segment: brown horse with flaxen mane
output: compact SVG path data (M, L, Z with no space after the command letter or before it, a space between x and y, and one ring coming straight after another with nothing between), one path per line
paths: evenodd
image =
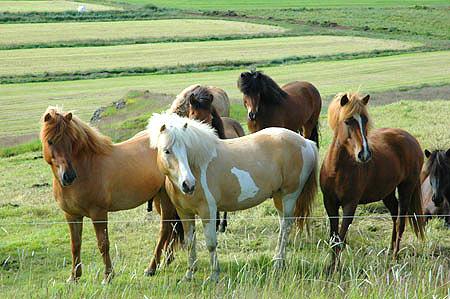
M238 87L243 94L243 101L248 113L248 118L247 122L249 131L253 133L268 127L283 127L296 132L300 132L305 137L316 142L319 147L319 119L322 103L320 93L311 83L299 81L290 82L280 88L278 84L268 76L259 71L252 71L250 72L242 72L238 80Z
M221 117L214 106L212 105L214 97L207 88L198 88L189 95L189 110L188 114L190 119L194 119L208 124L215 129L217 134L220 139L229 139L241 137L245 135L245 133L241 125L236 120L226 117ZM224 212L223 219L220 219L219 211L217 212L216 229L221 232L225 232L227 225L227 212Z
M151 263L145 274L154 274L164 247L171 258L173 244L183 240L183 229L175 209L163 188L164 176L158 169L156 163L157 151L149 148L149 138L147 132L142 132L127 141L114 145L109 138L101 134L71 113L65 113L55 107L49 107L43 115L43 121L40 135L42 143L44 160L51 166L53 174L53 194L59 206L64 212L70 230L72 254L72 270L68 281L77 281L82 274L80 254L82 234L83 218L88 217L92 219L99 247L105 266L103 284L111 279L113 270L109 252L108 223L108 212L131 209L136 207L148 201L151 197L156 197L155 204L161 215L161 226L160 237Z
M335 135L321 167L320 182L325 206L330 222L330 234L335 254L333 266L340 250L340 243L346 241L346 235L358 205L382 200L392 215L393 227L391 247L396 258L400 248L400 243L405 227L407 217L416 234L419 238L424 238L424 219L412 215L422 215L420 181L420 174L423 162L423 155L419 144L415 138L404 130L391 128L371 129L371 122L366 105L369 100L369 95L363 97L356 93L340 93L333 100L328 109L328 122ZM343 210L343 219L339 233L339 209L341 205ZM395 197L397 189L399 198Z

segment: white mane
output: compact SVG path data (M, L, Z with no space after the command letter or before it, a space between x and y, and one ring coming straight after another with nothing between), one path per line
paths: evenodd
M150 119L147 129L150 139L150 147L160 149L176 143L184 145L186 148L189 161L199 167L213 158L216 154L216 146L220 139L219 139L214 130L210 125L191 119L181 117L176 114L163 113L163 114L154 113ZM166 135L169 138L159 138L162 134ZM165 125L165 129L161 132L162 125Z

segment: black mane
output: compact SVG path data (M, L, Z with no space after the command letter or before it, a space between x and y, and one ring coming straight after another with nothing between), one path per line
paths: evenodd
M262 101L268 103L273 103L278 104L285 100L287 96L287 93L279 87L277 83L268 76L259 71L242 72L237 83L239 88L242 93L249 96L253 96L259 94Z
M192 91L188 96L190 104L194 106L195 109L199 109L210 110L211 104L212 106L213 96L212 94L207 87L201 86L199 86L193 90Z
M430 172L430 173L443 172L450 173L450 158L448 155L448 151L444 150L433 150L428 160L427 167Z

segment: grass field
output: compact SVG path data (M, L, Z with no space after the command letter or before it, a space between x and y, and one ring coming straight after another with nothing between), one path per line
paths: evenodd
M197 1L187 0L173 0L169 1L161 0L125 0L126 2L134 4L152 4L163 7L168 7L188 9L216 9L220 10L227 9L239 10L244 9L252 9L263 8L267 9L280 8L318 7L338 8L341 7L391 7L417 5L448 5L448 2L443 0L427 0L423 1L409 0L402 1L394 0L377 0L373 1L365 0L352 0L348 1L336 0L324 0L314 1L302 0L298 1L294 0L282 0L278 1L258 0L243 1L235 0L201 0Z
M291 57L331 55L364 52L370 52L376 50L404 50L421 44L404 42L393 40L385 40L356 37L334 36L308 36L304 37L289 37L220 41L162 43L97 47L57 48L43 49L25 49L0 51L0 76L7 76L48 73L61 73L82 72L86 73L105 70L137 68L160 68L202 64L207 65L225 64L231 62L250 62L267 61Z
M177 283L186 270L186 252L177 252L175 262L150 279L142 275L155 244L158 229L157 218L153 213L151 221L145 221L145 207L140 207L133 210L110 214L109 229L113 262L117 274L110 286L100 286L103 267L91 225L86 220L83 238L83 277L76 286L64 283L70 271L70 249L67 229L61 212L52 198L51 189L51 172L36 152L0 160L0 207L0 256L3 265L0 269L0 290L5 298L23 297L74 298L106 297L111 298L126 297L169 298L188 297L290 298L295 297L320 298L430 298L443 298L448 295L449 268L448 255L450 251L448 231L440 221L432 221L427 227L427 239L423 244L416 240L408 227L402 242L403 248L399 262L393 262L387 252L392 224L387 213L380 203L358 207L357 214L361 216L385 216L386 219L357 218L349 231L349 245L344 252L342 270L331 277L323 271L329 260L327 220L323 218L313 219L310 234L293 234L288 248L287 269L281 274L272 273L271 258L275 249L278 221L271 201L251 210L231 214L228 232L220 235L218 252L222 270L221 281L216 285L202 285L208 274L208 258L201 227L197 224L199 261L195 280L190 283ZM418 138L424 148L450 143L448 110L450 112L450 101L421 102L407 101L369 109L377 127L389 126L405 128ZM323 115L321 156L329 144L331 135ZM320 195L316 202L314 215L320 217L325 215Z
M241 69L230 71L163 75L134 76L128 77L89 80L2 85L2 92L0 96L0 137L24 135L36 132L39 126L39 118L48 105L62 105L67 109L75 109L86 120L96 108L119 98L129 90L148 90L159 93L176 94L188 85L196 83L213 85L224 88L232 98L237 99L241 97L236 87L236 81ZM368 92L385 90L414 85L450 83L450 69L442 66L450 64L450 51L445 51L438 52L409 54L377 58L342 61L309 63L265 68L263 70L281 84L297 79L310 81L317 86L323 95L329 95L343 90L360 88ZM19 115L26 106L25 115Z
M116 7L97 4L85 3L69 1L61 1L0 1L0 12L18 12L22 13L27 12L59 12L75 10L81 5L85 6L87 11L99 11L118 10L122 9L120 7Z
M284 20L288 20L301 21L311 25L321 25L326 27L331 25L344 27L358 31L391 34L417 38L450 39L450 11L447 6L422 8L413 7L387 8L379 7L375 8L363 7L358 7L331 9L327 8L309 9L300 10L290 9L273 11L267 10L257 10L244 12L250 17L252 16L260 18L274 18Z
M152 39L165 38L190 38L228 36L251 35L281 33L286 30L280 27L258 24L220 20L192 19L172 19L167 20L128 21L108 22L91 22L55 23L19 24L0 24L0 45L18 45L81 41L88 42L94 40L110 40L150 38Z

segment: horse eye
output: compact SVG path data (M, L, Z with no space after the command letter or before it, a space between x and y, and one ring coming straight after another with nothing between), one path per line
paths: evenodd
M343 120L345 121L343 122L347 125L351 125L352 121L351 117L350 119Z
M48 145L53 145L53 141L49 140L48 141Z
M170 150L166 149L164 151L165 154L171 154Z

